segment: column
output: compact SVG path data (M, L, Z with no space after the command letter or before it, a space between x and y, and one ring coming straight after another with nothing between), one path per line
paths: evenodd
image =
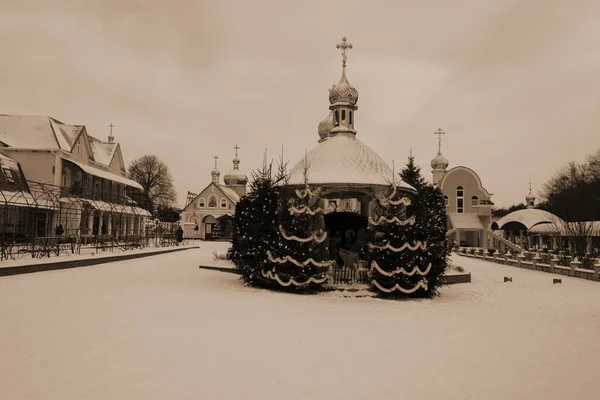
M526 239L527 237L527 243L528 249L531 249L532 247L532 239L531 235L527 234Z
M112 213L109 213L107 219L107 231L108 235L111 235L112 231L112 220L113 216Z
M98 232L98 235L102 235L103 221L104 216L104 212L100 211L99 214Z
M558 248L558 243L557 236L552 236L552 248L553 250L557 250Z
M128 230L128 235L132 235L133 233L133 227L134 229L133 223L134 225L133 217L134 217L133 215L129 215L127 219L128 219L128 224L127 232Z
M93 217L94 219L93 211L90 210L89 212L88 219L88 234L91 236L93 233Z
M482 230L484 231L481 231L482 239L483 246L482 246L486 251L489 247L488 238L488 233L486 230Z
M541 249L543 248L543 238L541 234L538 237L538 248Z
M457 246L461 247L460 246L460 230L458 229L455 230L456 240Z

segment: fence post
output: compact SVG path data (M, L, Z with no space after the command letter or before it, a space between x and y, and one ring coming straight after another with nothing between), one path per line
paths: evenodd
M571 270L571 276L575 276L576 268L578 268L581 266L581 262L579 261L577 257L576 256L570 264Z
M555 253L552 258L550 260L550 272L553 273L555 272L555 267L559 261L559 260Z
M594 271L596 280L600 280L600 259L599 257L596 261L596 263L594 266Z

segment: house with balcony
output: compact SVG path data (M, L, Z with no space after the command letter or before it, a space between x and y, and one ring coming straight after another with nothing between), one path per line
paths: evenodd
M111 236L117 239L144 235L146 222L150 214L137 205L142 193L142 187L136 182L127 178L120 144L115 142L111 131L106 141L91 136L84 125L68 125L48 116L10 115L0 114L0 152L16 162L30 186L34 185L44 192L46 200L37 202L37 208L45 204L54 210L44 225L44 233L49 234L60 232L66 236L85 237ZM42 229L38 227L35 231L41 233Z

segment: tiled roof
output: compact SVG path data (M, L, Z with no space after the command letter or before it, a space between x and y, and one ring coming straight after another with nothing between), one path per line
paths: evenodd
M237 204L238 200L239 202L240 197L234 190L226 186L222 185L219 184L220 189L235 203Z

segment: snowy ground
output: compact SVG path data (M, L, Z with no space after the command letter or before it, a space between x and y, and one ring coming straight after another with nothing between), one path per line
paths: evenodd
M562 285L553 285L551 274L509 267L456 256L454 261L472 273L473 282L445 288L441 299L414 301L387 301L369 298L345 299L328 296L301 296L245 288L234 274L197 269L199 264L211 263L213 249L224 253L226 243L200 244L202 249L96 266L0 278L0 399L373 399L597 399L600 395L600 283L565 277ZM513 284L503 283L503 276L512 276Z

